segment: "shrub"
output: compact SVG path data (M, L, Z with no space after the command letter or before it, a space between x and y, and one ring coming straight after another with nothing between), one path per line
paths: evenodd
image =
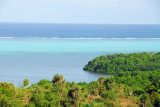
M23 86L26 87L29 85L29 79L24 79Z

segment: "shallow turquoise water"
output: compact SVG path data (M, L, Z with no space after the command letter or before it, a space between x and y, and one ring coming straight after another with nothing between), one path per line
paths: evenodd
M23 79L28 78L31 84L36 82L42 79L47 79L51 80L53 76L58 73L63 75L67 81L82 82L84 81L89 82L98 79L100 75L107 76L106 74L100 74L88 72L82 70L85 64L90 60L100 55L116 53L122 53L141 52L145 52L143 51L149 52L151 51L156 52L160 52L160 40L158 39L154 40L154 39L102 39L74 39L18 39L12 38L14 39L0 39L0 82L4 81L13 82L17 86L23 82Z
M75 39L77 40L70 39L66 40L66 39L30 39L0 39L0 54L10 54L33 53L41 53L45 54L64 53L88 53L92 52L94 53L107 52L112 53L119 52L117 53L124 52L135 52L148 51L146 52L152 51L156 52L159 51L160 47L160 39L158 40L154 40L138 39L124 40L126 39L118 40L103 39L99 40L94 39L92 40L86 40Z

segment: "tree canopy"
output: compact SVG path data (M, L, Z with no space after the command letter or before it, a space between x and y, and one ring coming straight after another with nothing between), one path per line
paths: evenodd
M155 53L151 52L150 53L144 52L140 53L136 53L124 54L120 53L120 54L107 55L103 55L92 60L88 62L88 63L83 69L87 71L98 72L102 73L115 74L121 72L131 71L135 71L139 70L142 71L151 71L160 69L160 51L159 53Z

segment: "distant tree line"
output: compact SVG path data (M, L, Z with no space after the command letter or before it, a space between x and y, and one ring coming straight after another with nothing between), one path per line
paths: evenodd
M136 70L145 71L151 71L160 69L160 52L156 53L150 52L151 53L144 52L142 53L136 53L124 54L120 53L120 54L107 55L103 55L92 60L88 62L88 63L83 69L87 71L97 72L102 73L115 74L120 72L133 71L138 71Z

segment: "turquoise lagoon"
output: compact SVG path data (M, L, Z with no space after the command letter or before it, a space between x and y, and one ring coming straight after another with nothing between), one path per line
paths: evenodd
M115 39L113 38L109 39L99 38L60 38L21 38L0 38L0 82L4 81L12 82L17 86L21 85L24 79L27 78L30 80L30 84L38 82L41 79L45 79L52 80L53 76L57 73L63 75L66 81L73 82L71 81L78 82L84 82L82 81L88 82L96 80L101 76L110 76L106 74L91 73L93 72L83 71L83 68L88 61L98 56L107 54L120 53L143 52L160 52L160 39L153 38L147 39L120 38Z

